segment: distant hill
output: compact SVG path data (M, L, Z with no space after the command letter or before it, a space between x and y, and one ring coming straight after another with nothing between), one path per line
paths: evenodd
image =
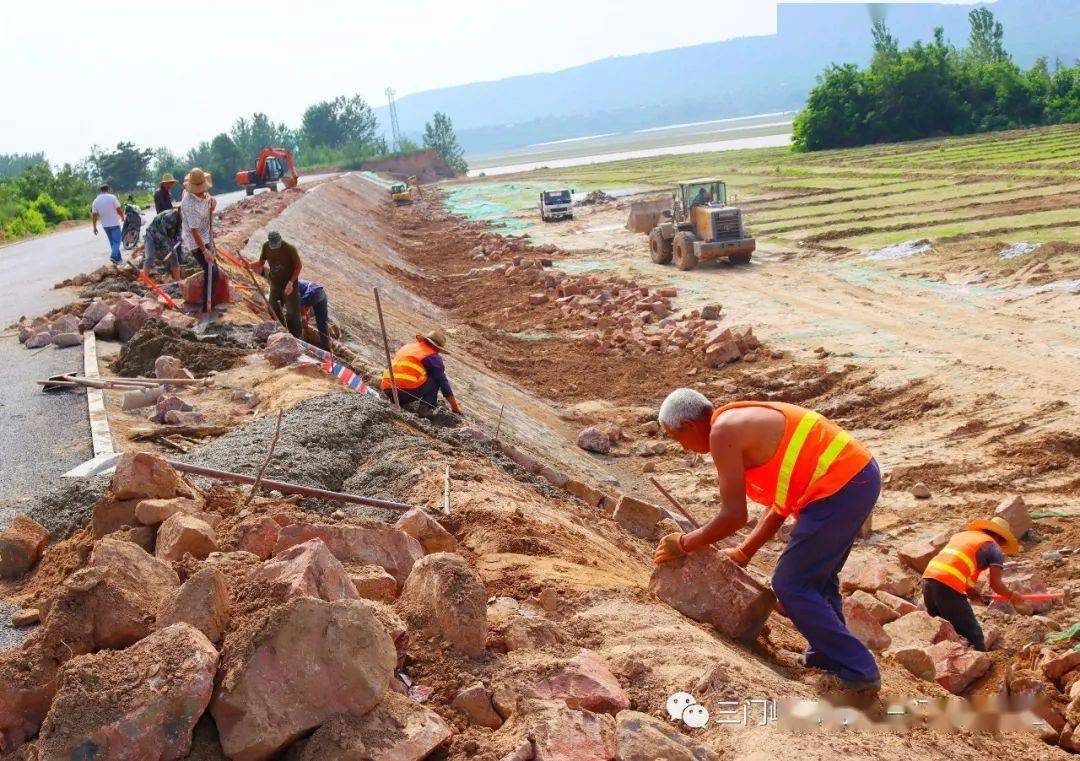
M555 72L468 84L411 94L397 100L399 119L403 132L417 138L433 112L442 111L451 116L466 153L478 154L527 146L538 142L634 130L676 123L800 109L818 74L830 63L867 63L871 52L870 15L865 4L779 4L776 34L606 59ZM1004 25L1006 45L1020 66L1028 66L1039 56L1071 62L1080 56L1080 3L1075 0L1002 0L988 5ZM967 41L969 5L926 4L891 4L884 9L887 23L902 44L930 37L934 27L942 26L951 42L961 47ZM389 123L385 107L375 110L383 126Z

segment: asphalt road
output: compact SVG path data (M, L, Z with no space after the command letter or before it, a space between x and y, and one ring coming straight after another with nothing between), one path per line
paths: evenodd
M109 256L107 237L102 233L95 237L88 225L0 247L0 282L6 283L6 298L0 301L0 400L0 530L7 525L13 515L34 495L53 484L61 474L92 456L85 396L82 391L44 395L34 381L58 374L83 369L82 347L59 349L52 347L30 351L19 344L15 332L8 327L23 315L37 316L72 300L71 293L52 289L55 283L106 264ZM244 197L243 191L217 195L220 209ZM144 226L151 216L144 214Z

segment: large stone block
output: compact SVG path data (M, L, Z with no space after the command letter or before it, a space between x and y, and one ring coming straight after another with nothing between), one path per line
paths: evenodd
M254 568L248 575L248 581L264 589L277 600L286 600L298 597L313 597L331 602L343 599L358 599L359 595L341 562L334 557L324 542L319 539L313 539L307 542L288 548L271 559Z
M883 626L884 631L892 638L891 648L896 650L906 647L925 647L946 640L957 642L960 638L951 623L942 618L930 616L926 611L917 610L895 620Z
M229 666L223 672L209 708L220 734L222 748L232 761L261 761L272 757L291 742L338 714L361 716L375 708L385 697L397 658L391 638L369 607L360 601L344 600L331 603L311 598L299 598L273 609L264 627L252 633L250 640L227 643L224 655Z
M359 562L378 565L386 569L401 585L409 575L415 562L424 556L423 547L416 539L400 530L392 528L371 528L346 524L319 524L297 523L282 528L274 549L275 555L294 545L316 538L322 539L336 558L344 563Z
M111 493L117 500L142 499L166 499L174 497L179 493L187 494L187 488L181 485L179 476L163 458L144 452L125 452L117 463L111 484Z
M844 597L843 602L843 610L846 626L862 643L872 650L879 651L888 648L891 643L891 636L884 631L881 623L871 610L853 597Z
M995 517L1005 518L1017 539L1021 538L1033 528L1033 523L1029 515L1027 506L1022 496L1017 495L1013 497L1004 499L999 503L995 510Z
M400 594L396 607L411 625L445 641L469 656L476 657L484 652L487 636L487 598L482 579L460 556L450 553L436 553L426 556L416 563Z
M774 607L776 599L772 591L760 583L715 548L709 547L679 559L656 567L650 581L650 588L657 597L688 617L698 621L708 623L727 636L744 640L754 640Z
M899 548L898 556L903 563L919 573L923 573L929 563L944 547L951 537L952 533L945 531L934 535L921 537L906 543Z
M656 536L656 523L668 514L660 508L644 501L622 494L611 517L629 532L641 538L652 539Z
M19 514L15 516L11 523L0 535L0 578L14 578L22 575L32 569L42 555L48 538L48 533L44 527L28 516Z
M41 731L38 747L42 759L185 759L191 747L192 730L210 700L219 654L203 634L187 624L177 624L157 632L126 649L76 657L63 666L59 689Z
M959 642L951 641L942 641L926 648L926 652L932 658L935 668L935 681L944 688L954 694L960 694L974 681L986 673L990 666L990 658L986 653L977 651Z
M589 650L582 650L575 658L562 668L539 682L534 688L535 696L545 699L563 699L569 706L582 708L595 712L615 713L630 707L630 698L601 658Z

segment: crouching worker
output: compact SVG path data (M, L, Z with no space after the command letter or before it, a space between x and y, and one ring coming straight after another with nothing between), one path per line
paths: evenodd
M297 287L301 309L301 321L305 321L310 313L314 315L319 336L319 346L325 350L330 351L330 341L328 325L329 312L327 295L324 286L304 279L296 279Z
M158 213L148 225L145 236L145 250L143 269L147 275L152 277L153 269L159 258L168 268L174 281L180 281L181 275L176 250L180 242L182 221L180 211L175 208Z
M1010 590L1001 578L1005 555L1016 554L1020 546L1007 521L1000 517L973 521L966 530L954 535L944 548L928 564L922 578L923 599L928 614L946 619L976 650L985 651L986 647L982 630L974 614L969 599L982 599L975 585L982 571L989 568L989 585L994 592L1003 596L1015 605L1023 602L1022 596Z
M446 352L447 337L440 328L424 335L418 333L416 342L407 344L397 351L392 360L392 368L401 406L418 402L420 415L429 415L435 411L437 399L440 390L455 415L463 414L456 400L445 372L445 367L441 354ZM382 374L381 389L388 399L394 399L389 369Z
M873 654L845 626L838 577L853 544L878 499L881 483L879 466L864 445L817 412L781 402L734 402L716 409L703 394L684 388L671 392L660 408L659 421L665 432L689 451L711 454L716 468L722 505L717 516L694 532L668 534L659 542L654 559L657 565L699 550L732 535L747 524L747 498L771 508L742 543L727 555L742 567L773 536L790 515L796 520L788 543L777 564L772 581L774 591L785 612L810 644L802 660L805 665L829 671L842 689L857 692L878 690L881 681Z

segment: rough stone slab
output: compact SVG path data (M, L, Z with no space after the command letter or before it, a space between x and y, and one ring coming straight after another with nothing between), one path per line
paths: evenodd
M708 623L727 636L744 640L754 640L775 605L776 599L772 591L760 583L714 548L710 547L656 567L650 581L650 588L657 597L693 620Z

